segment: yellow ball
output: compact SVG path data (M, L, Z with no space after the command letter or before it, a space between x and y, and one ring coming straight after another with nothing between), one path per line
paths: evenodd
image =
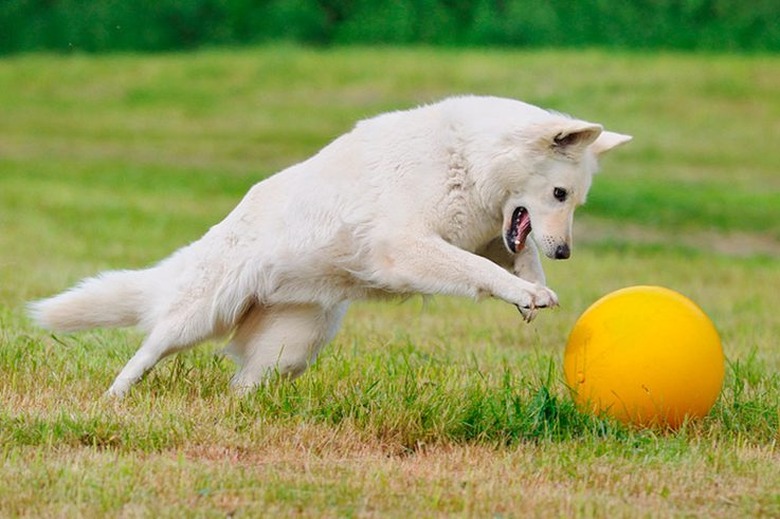
M634 286L613 292L599 299L580 316L570 335L564 355L564 375L579 408L599 413L604 412L625 423L646 426L656 425L676 428L688 417L693 418L705 416L718 398L724 380L725 364L720 338L712 322L698 306L685 296L666 288L651 286Z

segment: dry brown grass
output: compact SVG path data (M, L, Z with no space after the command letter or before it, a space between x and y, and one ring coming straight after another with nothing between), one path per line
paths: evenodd
M16 453L11 469L6 471L6 491L14 494L14 508L3 507L5 513L39 516L99 516L107 513L127 517L186 513L196 516L237 515L241 516L370 517L437 516L571 517L682 516L710 517L773 516L779 512L777 466L780 458L772 449L751 447L723 450L720 446L698 445L670 457L659 444L643 446L620 457L598 452L604 447L590 443L581 446L521 444L510 449L475 445L449 445L426 447L411 455L394 455L381 445L373 445L356 432L307 426L293 431L272 431L262 444L228 448L203 445L143 456L81 449L57 449L44 454L33 448ZM41 499L40 490L45 489L47 499Z

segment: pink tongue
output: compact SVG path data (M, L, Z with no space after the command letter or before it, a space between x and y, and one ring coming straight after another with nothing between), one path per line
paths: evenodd
M517 223L517 229L516 236L515 240L516 250L519 251L524 247L526 240L532 229L529 215L528 211L523 211L522 215Z

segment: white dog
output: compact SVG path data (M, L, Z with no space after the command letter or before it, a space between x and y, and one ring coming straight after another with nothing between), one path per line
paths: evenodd
M385 114L362 122L309 159L256 184L230 214L199 239L153 267L142 270L105 272L57 296L30 304L31 315L38 324L51 330L72 331L94 327L139 326L147 335L140 348L117 377L107 394L121 396L162 358L210 338L233 334L227 350L240 364L231 384L240 390L251 389L275 373L292 377L301 374L336 333L351 299L414 293L496 297L517 306L528 321L538 309L557 305L557 296L547 288L535 244L527 238L530 234L549 258L564 259L570 256L572 219L575 207L584 202L599 155L631 139L627 136L602 130L600 125L574 119L513 100L490 97L458 97L415 109Z

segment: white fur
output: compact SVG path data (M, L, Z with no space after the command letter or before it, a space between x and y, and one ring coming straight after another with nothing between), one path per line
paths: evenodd
M548 257L560 257L570 246L573 211L585 200L598 155L631 138L602 130L601 126L574 119L513 100L489 97L459 97L411 110L386 114L364 121L313 156L255 185L235 209L201 238L148 270L109 272L85 281L63 294L30 304L31 316L44 328L67 331L93 327L137 325L148 334L141 347L120 373L107 393L120 396L161 358L210 338L234 333L227 349L240 365L232 383L240 389L252 388L275 372L293 377L301 373L335 334L351 299L415 293L497 297L518 307L529 321L539 308L557 305L556 295L546 287L535 244L529 239L521 252L511 255L501 239L516 206L528 208L535 242ZM552 196L555 187L567 189L568 197L563 203Z

